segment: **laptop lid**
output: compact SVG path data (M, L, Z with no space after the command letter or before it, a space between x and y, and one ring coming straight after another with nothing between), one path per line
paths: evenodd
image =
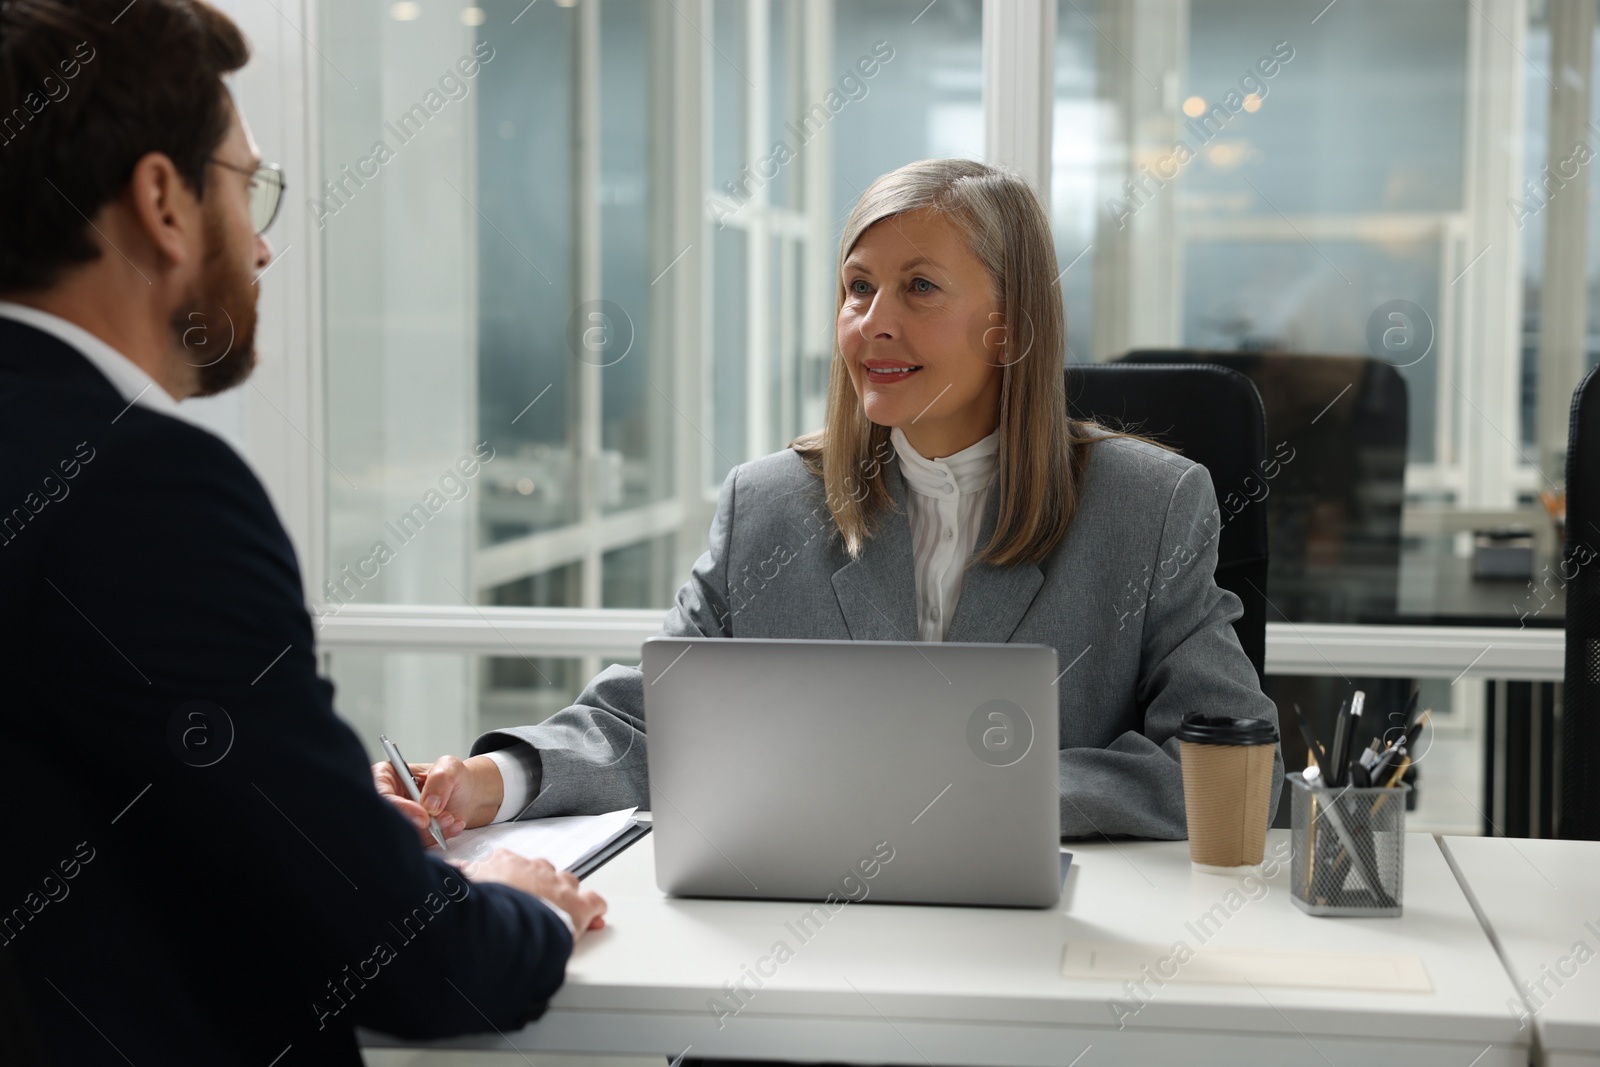
M1057 904L1060 891L1057 656L1043 645L655 638L644 643L642 663L648 736L647 753L658 886L668 893L693 896L1048 907Z

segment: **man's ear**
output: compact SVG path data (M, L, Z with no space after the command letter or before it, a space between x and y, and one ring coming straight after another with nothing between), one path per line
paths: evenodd
M159 257L161 267L181 266L195 256L200 230L200 204L192 188L165 153L151 152L140 158L134 167L127 191L133 226Z

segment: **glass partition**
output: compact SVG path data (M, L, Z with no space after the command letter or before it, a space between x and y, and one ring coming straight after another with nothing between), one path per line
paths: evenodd
M1268 590L1273 621L1559 626L1561 610L1540 579L1555 576L1567 397L1600 353L1589 326L1600 245L1587 200L1597 180L1591 167L1592 47L1553 56L1551 21L1593 39L1593 3L1563 8L1423 0L1402 5L1350 0L1311 13L1265 0L1201 0L1130 4L1058 2L1052 207L1070 327L1086 359L1190 359L1233 366L1253 378L1266 404L1268 437L1299 457L1269 499L1273 558ZM1547 337L1545 307L1553 298L1562 333ZM1547 264L1559 264L1555 297L1546 293ZM1556 247L1544 240L1551 226L1567 237Z

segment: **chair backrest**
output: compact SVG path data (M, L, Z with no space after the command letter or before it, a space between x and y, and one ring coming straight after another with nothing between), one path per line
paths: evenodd
M1369 356L1173 349L1131 351L1120 359L1130 363L1189 363L1230 367L1253 381L1264 403L1268 452L1284 461L1268 488L1265 509L1272 546L1270 612L1297 622L1393 622L1399 608L1401 527L1408 434L1407 382L1391 364Z
M1176 365L1109 363L1070 366L1067 372L1067 398L1072 416L1153 438L1208 468L1219 504L1221 528L1216 584L1240 597L1245 614L1234 623L1235 633L1260 678L1264 672L1268 535L1266 510L1261 504L1275 460L1267 453L1264 414L1260 393L1247 377L1225 367L1195 363Z
M1566 484L1566 535L1560 576L1566 583L1566 645L1565 678L1562 701L1562 792L1558 831L1563 838L1600 840L1600 728L1600 433L1600 371L1592 370L1575 389L1570 412Z

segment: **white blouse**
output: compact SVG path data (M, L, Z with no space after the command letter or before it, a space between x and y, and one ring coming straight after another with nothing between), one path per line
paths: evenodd
M898 427L890 433L908 490L906 502L912 539L920 641L943 641L962 589L966 567L973 553L991 488L997 474L998 431L944 459L929 459L917 453Z
M927 459L915 450L898 427L890 432L908 490L906 503L912 538L919 634L921 641L943 641L962 590L966 567L974 550L990 492L997 473L998 431L945 459ZM505 795L494 822L512 820L532 801L533 771L515 751L518 747L487 753L501 771Z

